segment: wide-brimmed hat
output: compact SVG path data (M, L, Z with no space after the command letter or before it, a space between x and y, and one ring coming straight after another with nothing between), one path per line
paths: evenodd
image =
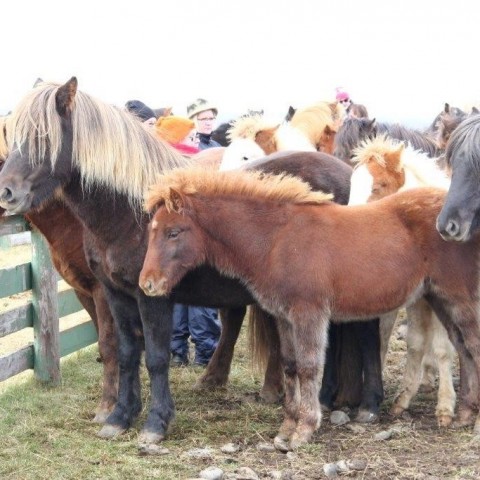
M203 111L212 110L217 116L218 112L218 108L203 98L199 98L191 104L187 106L187 116L191 119Z

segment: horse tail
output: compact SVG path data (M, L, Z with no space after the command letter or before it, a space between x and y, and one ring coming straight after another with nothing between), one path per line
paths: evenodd
M264 372L267 367L269 356L273 346L272 343L278 336L272 335L272 331L276 330L275 319L256 304L249 306L247 314L249 320L248 325L248 342L251 353L252 366L256 372Z

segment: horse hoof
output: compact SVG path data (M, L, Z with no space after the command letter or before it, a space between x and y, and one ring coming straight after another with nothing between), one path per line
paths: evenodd
M281 393L273 391L266 390L262 390L259 395L263 402L269 404L274 404L279 403L282 401L283 397L283 393Z
M461 420L457 419L451 423L451 428L456 429L458 429L470 426L472 424L472 420L470 419Z
M401 415L405 410L404 408L398 405L393 405L389 411L390 415L397 417Z
M122 434L126 431L126 429L118 426L107 424L102 427L102 428L97 434L97 436L101 438L108 439L114 438Z
M138 443L141 445L146 445L155 444L161 442L165 437L164 435L157 432L145 431L145 430L140 432L138 439Z
M291 450L290 444L289 444L288 440L287 440L280 436L276 436L274 439L273 443L275 448L276 449L281 452L285 453Z
M453 420L452 416L448 415L439 415L437 418L437 422L439 427L442 428L450 427L452 424Z
M377 421L379 416L375 413L365 410L359 410L359 411L356 417L355 416L355 421L358 423L373 423Z

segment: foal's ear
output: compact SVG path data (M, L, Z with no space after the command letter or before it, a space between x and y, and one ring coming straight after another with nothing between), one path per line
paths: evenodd
M169 196L170 204L169 206L171 211L178 213L180 213L183 211L185 204L183 196L176 190L172 188L170 188L170 192Z
M477 107L473 106L472 109L471 114L476 114L480 113L480 111Z
M56 96L56 103L57 109L60 115L64 115L73 110L73 106L74 100L77 90L78 82L75 76L71 78L71 79L58 89Z
M445 103L444 108L444 113L447 113L447 115L450 111L450 105L447 103Z

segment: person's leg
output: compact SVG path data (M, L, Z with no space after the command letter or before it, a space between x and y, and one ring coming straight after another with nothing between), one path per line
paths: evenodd
M221 324L218 315L217 309L189 306L188 322L189 328L192 339L195 345L195 364L202 365L207 365L217 346L221 331Z
M190 307L180 304L175 304L173 311L173 326L171 342L172 362L173 365L184 365L188 364L188 339L189 335L188 314L188 308Z

